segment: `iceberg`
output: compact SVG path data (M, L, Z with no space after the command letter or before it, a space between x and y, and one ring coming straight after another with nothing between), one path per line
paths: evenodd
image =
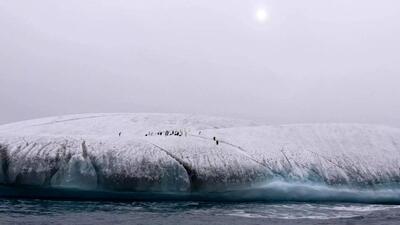
M266 125L244 120L180 114L86 114L55 117L24 121L0 126L0 197L31 197L111 199L147 199L256 200L338 200L383 202L400 201L400 129L375 125L349 124L314 124Z

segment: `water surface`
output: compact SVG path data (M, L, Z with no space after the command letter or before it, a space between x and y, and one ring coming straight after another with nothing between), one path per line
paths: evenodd
M90 224L106 225L111 224L209 224L227 224L231 225L242 224L367 224L397 224L400 219L400 206L394 205L366 204L354 204L346 203L336 204L332 203L322 204L296 203L228 203L194 202L106 202L31 200L5 200L0 200L0 224L4 225L19 224L58 224L62 225L73 224L79 225Z

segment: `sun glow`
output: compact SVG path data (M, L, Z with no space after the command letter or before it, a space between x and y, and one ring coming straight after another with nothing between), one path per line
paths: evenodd
M264 23L268 22L270 18L269 14L266 9L262 8L258 8L255 13L255 17L258 22L260 23Z

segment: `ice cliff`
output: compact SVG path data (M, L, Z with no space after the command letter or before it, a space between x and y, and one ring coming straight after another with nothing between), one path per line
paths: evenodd
M341 124L307 124L268 126L246 121L210 117L175 114L85 114L39 119L4 125L0 126L0 185L7 188L20 187L43 187L49 189L71 189L118 192L171 192L178 193L221 192L257 188L270 182L310 183L334 187L375 188L386 187L398 188L400 180L400 129L373 125ZM178 131L180 135L157 135L157 132Z

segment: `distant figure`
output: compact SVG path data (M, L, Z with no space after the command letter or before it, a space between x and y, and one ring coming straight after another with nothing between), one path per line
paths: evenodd
M201 131L199 131L198 134L201 135Z
M122 132L119 132L119 138L121 136Z
M219 145L219 141L217 139L216 141L216 145Z
M214 135L213 140L216 141L216 137Z
M145 136L148 136L148 134L145 134Z

